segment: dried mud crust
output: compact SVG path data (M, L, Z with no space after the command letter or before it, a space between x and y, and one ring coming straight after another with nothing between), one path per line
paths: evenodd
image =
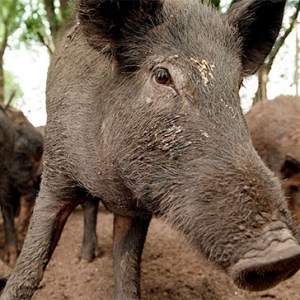
M143 254L142 271L142 300L149 300L244 300L269 299L292 300L300 300L300 272L290 279L272 289L258 293L242 291L235 287L229 277L202 258L192 249L188 247L183 237L160 220L154 218L151 223ZM46 270L39 288L34 295L33 300L80 300L113 299L113 274L112 251L112 226L113 216L101 208L98 215L98 227L97 225L99 252L98 256L93 263L78 262L77 257L81 244L83 228L83 218L81 209L75 210L67 222L60 241ZM3 255L3 230L1 230L0 242L1 244L0 255ZM8 271L0 265L0 276Z

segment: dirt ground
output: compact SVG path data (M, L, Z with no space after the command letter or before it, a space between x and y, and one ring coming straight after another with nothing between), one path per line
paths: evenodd
M187 245L183 237L160 220L153 219L149 231L143 254L142 271L142 282L141 287L143 300L232 300L278 299L283 300L300 300L300 271L290 279L272 289L258 293L241 291L231 282L230 278L221 271L212 266ZM81 209L76 209L70 217L63 232L61 239L49 263L39 288L34 295L33 300L102 300L113 299L113 274L112 251L112 226L113 216L100 207L97 227L99 252L95 261L88 263L78 262L77 257L81 244L83 232L83 218ZM2 264L0 274L8 274L11 270ZM0 257L3 252L3 234L0 234ZM1 233L4 225L0 224Z

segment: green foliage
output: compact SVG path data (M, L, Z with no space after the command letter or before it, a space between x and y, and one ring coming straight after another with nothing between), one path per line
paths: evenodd
M61 16L63 20L64 19L67 18L71 16L74 9L74 1L70 0L66 2L68 2L68 3L67 7L61 12Z
M22 23L22 18L24 14L25 10L25 3L22 2L17 0L6 0L1 2L0 9L0 49L3 50L7 45L7 38L10 36L20 28L20 24Z
M7 103L12 95L14 95L12 102L12 104L22 101L23 93L23 92L20 86L17 82L17 79L13 73L8 71L4 71L5 89L4 100L5 98L5 103Z
M22 33L19 37L19 41L24 43L28 46L29 45L33 42L40 42L40 36L46 37L49 33L47 26L48 25L44 23L45 21L44 11L38 8L32 10L30 15L24 22L24 27Z
M211 3L215 6L219 8L220 6L221 0L211 0Z
M42 40L48 39L48 36L50 36L49 26L46 20L46 14L42 0L18 0L19 2L22 1L26 5L26 9L23 15L23 21L19 25L19 30L13 37L13 46L17 48L22 43L29 47L33 44Z
M21 42L27 46L30 46L31 44L41 40L41 36L44 38L48 36L49 32L44 5L42 0L7 0L1 1L0 10L0 49L5 50L4 47L18 48Z
M203 4L204 3L208 5L213 5L217 7L218 8L220 8L220 4L221 0L203 0Z

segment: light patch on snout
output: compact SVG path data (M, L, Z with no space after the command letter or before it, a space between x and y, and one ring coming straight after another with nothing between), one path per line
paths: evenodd
M213 71L215 68L216 67L212 64L210 64L205 60L204 59L200 62L197 60L191 57L190 56L190 60L197 65L196 66L196 67L200 74L203 82L204 86L207 86L214 77L213 76Z

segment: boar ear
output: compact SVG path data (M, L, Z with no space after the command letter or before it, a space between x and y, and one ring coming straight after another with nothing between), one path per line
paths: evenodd
M155 16L158 10L160 10L163 4L161 0L118 0L77 0L77 7L79 22L84 34L92 45L96 47L102 47L103 45L109 43L112 47L117 42L122 39L123 36L131 32L139 32L143 34L143 29L146 30L155 25Z
M300 161L294 158L289 155L287 155L285 160L281 167L280 172L282 176L282 180L283 179L289 178L296 174L300 172Z
M233 26L237 28L238 34L242 40L242 59L244 74L246 76L254 74L262 64L272 48L280 30L282 23L282 21L286 0L237 0L232 6L226 14L229 21Z

